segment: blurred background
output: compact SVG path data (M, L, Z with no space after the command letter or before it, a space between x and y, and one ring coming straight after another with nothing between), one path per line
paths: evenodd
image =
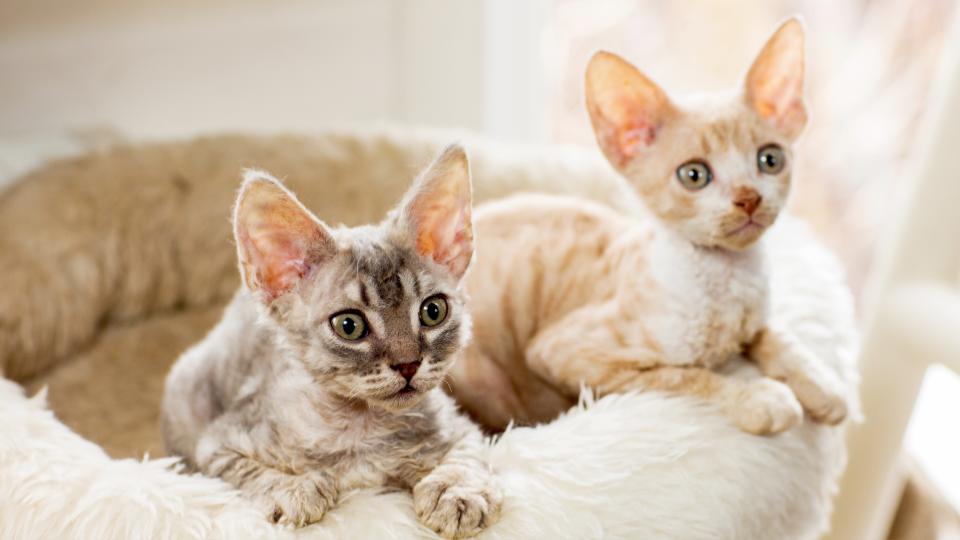
M954 6L953 0L690 0L669 2L648 0L493 0L466 2L439 0L285 0L267 3L253 0L0 0L0 179L8 179L47 158L126 140L171 138L221 132L315 132L330 128L391 124L409 124L465 128L519 143L595 145L582 104L582 74L588 57L599 48L615 51L633 62L670 92L705 92L735 85L775 25L788 14L802 13L808 26L808 93L812 122L799 147L793 209L809 220L846 265L852 290L860 299L869 284L878 244L884 241L893 205L902 198ZM960 409L960 381L950 370L933 368L928 374L907 438L907 446L938 491L960 508L960 433L954 416Z
M591 53L603 47L624 55L671 92L705 92L735 85L774 26L788 14L801 13L808 24L808 93L813 119L799 151L801 178L794 195L795 208L811 220L845 260L855 292L862 290L888 197L894 196L923 113L953 5L953 0L807 0L749 0L660 2L649 0L572 0L447 2L443 0L280 1L267 4L252 0L1 0L0 13L0 143L45 146L109 143L116 138L169 138L216 132L312 132L328 128L375 124L417 124L467 128L507 140L594 145L582 102L582 71Z

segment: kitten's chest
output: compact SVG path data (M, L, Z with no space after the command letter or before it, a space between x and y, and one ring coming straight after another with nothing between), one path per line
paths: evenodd
M692 246L685 246L670 253L662 254L662 260L654 263L656 281L661 289L661 316L657 317L653 327L666 359L671 364L696 364L713 367L726 362L730 356L742 350L763 326L767 310L768 281L763 252L759 246L742 253L734 253L700 249Z
M348 489L383 486L415 473L410 467L434 467L442 455L440 451L429 451L430 444L436 442L435 430L431 429L428 414L382 414L374 412L342 411L323 411L311 420L312 427L300 436L295 446L300 448L307 467L327 470L336 477L341 489Z

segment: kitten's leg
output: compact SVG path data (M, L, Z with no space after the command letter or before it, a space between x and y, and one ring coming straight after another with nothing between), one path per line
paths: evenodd
M435 468L416 482L413 488L414 509L420 521L429 528L448 538L463 538L473 536L498 520L503 497L499 484L483 454L484 445L480 431L465 418L452 414L450 420L457 423L457 428L451 431L462 434ZM452 412L454 407L450 401L449 407Z
M220 359L217 354L222 348L208 337L183 353L170 370L165 381L160 413L160 421L161 433L165 448L169 454L181 456L188 469L195 470L197 465L194 460L198 439L212 422L223 412L223 408L217 397L223 393L213 369Z
M297 474L281 470L266 463L249 452L240 451L239 448L251 448L251 442L239 425L226 426L222 424L209 431L199 440L196 459L199 467L204 474L219 477L236 487L263 509L264 515L275 523L302 526L319 521L336 503L338 492L335 480L323 471L312 470ZM243 440L223 440L224 435ZM232 437L225 430L216 428L230 429L236 435Z
M570 397L539 377L528 376L530 371L519 365L502 365L493 357L485 353L474 339L466 348L463 355L448 371L446 388L454 396L458 405L485 428L494 431L503 431L512 421L522 426L548 421L572 405Z
M715 403L743 430L757 434L777 433L790 428L802 419L802 410L793 393L782 383L766 378L747 381L725 376L701 367L664 365L655 346L632 342L623 337L622 322L610 304L581 309L542 331L531 341L526 352L526 360L530 369L574 396L579 392L581 384L586 384L602 395L633 390L658 390L696 396Z
M833 425L840 423L847 415L847 406L836 380L810 351L799 342L783 331L766 328L759 333L749 348L748 355L755 361L762 372L769 377L782 381L788 385L805 409L814 420Z
M799 424L802 419L802 409L795 396L783 383L767 378L744 380L719 374L708 369L697 367L669 367L656 368L639 372L618 390L653 390L694 396L718 404L723 412L743 430L753 434L766 435L779 433Z
M615 303L609 302L604 304L587 306L574 311L537 333L527 346L525 356L528 367L571 397L576 398L579 394L582 383L604 394L628 387L640 370L653 368L663 364L659 351L652 345L625 338L622 328L623 321L619 314Z

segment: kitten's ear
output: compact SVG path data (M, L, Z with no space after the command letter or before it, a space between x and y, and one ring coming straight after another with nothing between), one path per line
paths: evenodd
M803 98L804 70L804 27L799 17L791 17L780 26L769 39L750 68L746 78L746 97L748 104L761 117L769 122L791 140L797 137L803 129L808 118Z
M665 92L630 63L616 55L605 51L599 51L591 58L585 75L585 95L588 112L599 144L606 157L617 167L622 167L646 147L654 143L660 128L668 119L674 109Z
M460 145L451 145L445 149L419 177L403 199L397 213L397 221L412 240L415 249L420 255L446 267L458 279L462 277L470 263L473 253L472 190L469 164L465 150Z
M335 253L335 242L330 233L281 183L263 172L247 171L234 210L234 230L243 281L247 288L268 302L290 291L311 268L327 259Z

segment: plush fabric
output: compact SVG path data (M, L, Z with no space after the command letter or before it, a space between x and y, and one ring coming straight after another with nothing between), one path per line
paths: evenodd
M349 496L320 523L296 532L271 526L231 489L217 480L176 474L169 459L113 459L99 446L75 433L50 412L46 402L73 428L109 449L114 456L136 456L146 449L157 455L156 409L163 373L181 349L202 335L218 317L218 298L204 306L151 312L98 331L92 346L79 346L43 363L55 367L26 382L31 393L46 385L50 393L30 398L13 382L0 380L0 538L432 538L415 520L407 493L358 493ZM819 426L808 422L778 437L762 438L739 432L718 411L693 399L651 393L609 397L576 409L548 425L510 430L490 447L492 463L503 480L506 497L502 520L480 538L814 539L826 529L835 481L844 461L843 429ZM852 403L856 403L855 338L852 303L837 262L799 221L786 216L771 233L773 316L793 330L842 378ZM599 186L553 183L549 190L583 193L625 208L629 202L615 200L607 171L594 161L572 159L568 151L549 168L520 166L527 157L504 156L487 148L479 150L475 170L481 197L544 186L545 178L561 177L566 168L571 179L598 178ZM751 365L742 364L731 367L733 376L757 376ZM394 173L388 169L366 174L367 181Z
M285 182L304 204L329 224L354 225L382 219L409 185L412 178L444 146L460 138L468 147L474 179L475 201L480 202L520 190L542 190L579 194L629 210L632 197L622 195L622 184L596 151L545 151L492 143L466 135L405 131L336 133L319 136L214 136L192 140L121 146L52 162L32 171L0 192L0 278L5 286L0 298L0 372L17 381L41 375L88 346L104 325L144 319L157 313L226 301L239 285L235 247L228 217L244 167L264 169Z

